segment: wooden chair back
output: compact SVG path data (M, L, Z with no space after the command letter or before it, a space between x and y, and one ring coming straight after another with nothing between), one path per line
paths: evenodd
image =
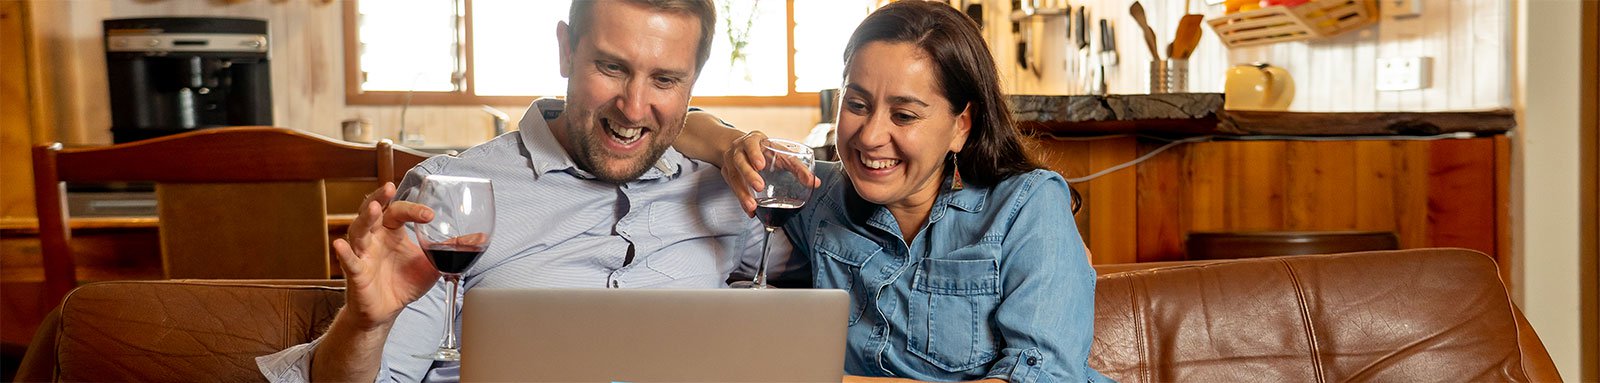
M47 304L52 304L79 283L70 245L71 234L65 196L65 182L154 182L156 186L163 270L167 278L283 279L330 278L328 230L324 180L392 182L402 177L405 171L428 155L392 146L387 140L374 144L354 144L296 130L268 127L235 127L207 129L149 140L101 147L63 149L59 143L34 148L35 181Z

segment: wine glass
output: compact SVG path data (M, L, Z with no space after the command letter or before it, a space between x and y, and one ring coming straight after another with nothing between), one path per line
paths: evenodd
M814 155L812 149L798 142L780 139L770 139L762 152L767 166L758 172L765 184L765 188L754 190L753 196L757 203L756 216L764 223L765 235L763 248L751 289L768 289L767 271L770 248L770 238L775 229L782 227L806 202L812 191L808 181L812 176L812 168L814 164Z
M495 222L492 185L489 179L435 175L428 175L423 181L417 203L433 209L434 219L427 223L418 223L413 226L420 246L446 282L450 284L448 314L439 348L433 353L416 357L443 361L460 361L458 337L453 333L458 312L457 299L461 275L471 267L488 246Z

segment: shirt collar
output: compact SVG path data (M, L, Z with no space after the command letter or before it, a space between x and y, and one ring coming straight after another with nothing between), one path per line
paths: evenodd
M519 124L519 131L522 136L523 145L528 152L531 165L537 176L552 172L565 172L584 179L596 179L593 175L577 167L576 163L555 138L548 123L562 114L565 105L563 100L550 98L541 98L532 103ZM670 179L681 175L683 167L689 160L673 148L669 147L652 167L639 180Z
M952 178L947 177L941 184L940 192L931 208L927 225L940 221L947 211L947 206L967 212L982 212L986 205L989 189L969 184L960 190L951 190ZM886 206L875 204L862 199L848 180L844 180L846 184L845 193L846 206L840 206L844 214L852 217L851 221L864 222L871 226L898 236L900 232L893 215Z

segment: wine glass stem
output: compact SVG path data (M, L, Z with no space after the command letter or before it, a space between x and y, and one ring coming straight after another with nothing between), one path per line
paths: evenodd
M446 318L443 338L440 347L444 349L449 349L454 350L459 349L458 339L454 333L455 322L459 313L459 309L457 299L460 280L460 276L456 274L446 274L444 277L450 285L448 298L449 314Z
M763 249L757 266L757 270L754 282L756 288L768 288L767 276L768 260L768 255L770 251L770 239L775 229L772 227L766 226L763 244Z

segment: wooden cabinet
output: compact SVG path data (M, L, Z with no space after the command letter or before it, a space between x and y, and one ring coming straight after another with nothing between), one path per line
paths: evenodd
M1084 196L1084 209L1075 218L1098 264L1184 260L1184 235L1194 231L1308 231L1375 230L1396 232L1402 248L1435 247L1463 247L1487 253L1500 262L1504 273L1509 269L1509 226L1507 210L1509 187L1509 140L1501 134L1488 137L1423 141L1400 138L1390 140L1250 141L1224 141L1183 144L1165 151L1138 165L1073 186ZM1164 144L1158 140L1123 137L1098 140L1062 140L1035 137L1035 155L1048 167L1072 179L1131 160Z

